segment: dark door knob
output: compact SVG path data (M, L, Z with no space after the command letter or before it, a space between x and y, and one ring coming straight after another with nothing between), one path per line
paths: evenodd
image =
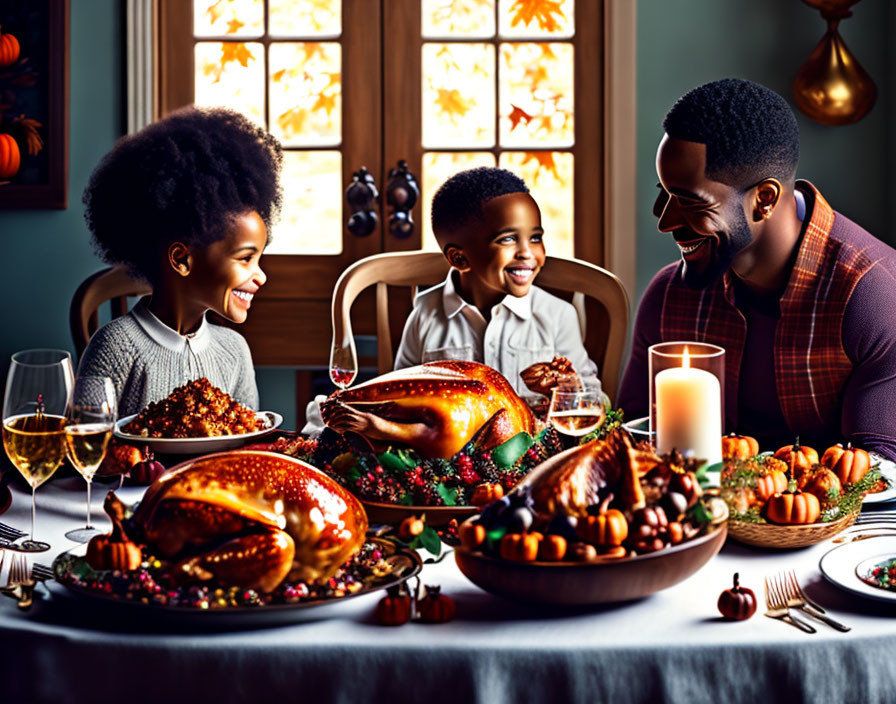
M386 202L390 206L389 231L396 238L405 239L411 236L414 230L414 225L411 212L419 196L419 189L414 175L408 170L406 160L399 160L397 167L390 170L388 183L386 189Z
M369 235L375 230L378 219L376 208L379 196L373 176L362 166L358 171L354 172L352 182L346 190L346 198L352 213L347 224L348 230L357 237L364 237Z

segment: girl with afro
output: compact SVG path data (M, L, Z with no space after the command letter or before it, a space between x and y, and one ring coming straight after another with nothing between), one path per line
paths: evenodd
M153 295L142 298L129 314L109 322L92 337L79 363L79 375L109 376L114 382L121 416L138 413L150 402L166 398L175 387L202 376L252 410L259 406L251 354L244 338L232 329L209 323L204 316L210 310L235 323L245 322L254 295L267 280L259 261L270 238L269 229L282 204L279 180L283 150L274 138L239 113L228 110L190 107L178 111L132 135L122 138L97 166L84 193L85 217L96 251L106 263L126 265L132 274L149 282Z

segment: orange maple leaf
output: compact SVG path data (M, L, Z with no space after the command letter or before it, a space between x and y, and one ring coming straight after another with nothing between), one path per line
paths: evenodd
M509 116L511 123L511 131L517 127L522 122L528 123L532 120L533 116L528 113L518 106L511 104L512 110Z
M207 8L206 13L210 16L210 21L213 25L220 18L223 13L224 9L222 6L224 4L224 0L216 0L218 1Z
M227 27L226 34L234 34L238 32L240 28L244 26L244 23L234 18L229 22Z
M438 91L438 96L435 102L439 107L441 111L448 114L454 122L455 116L464 116L475 104L475 100L469 99L465 99L457 89L452 89L440 88Z
M318 42L308 42L304 44L305 61L310 61L318 53L322 58L324 55L324 49L322 44Z
M221 63L222 69L227 63L235 61L247 68L249 60L253 58L245 43L226 42L222 44Z
M527 26L535 19L540 29L552 32L559 29L560 25L553 15L557 15L561 18L566 19L561 7L561 0L517 0L510 9L514 14L511 20L511 26L517 26L522 23Z
M336 107L337 95L327 95L320 93L312 109L313 111L325 110L329 116Z
M282 81L288 69L282 69L273 73L271 77L274 82L278 82Z
M291 136L298 135L302 133L308 115L306 110L302 108L292 108L278 117L278 124L286 135Z
M533 183L537 182L539 174L542 170L551 173L558 182L563 184L564 182L560 176L554 158L553 152L527 152L522 164L524 165L534 160L537 164L536 170L532 178Z

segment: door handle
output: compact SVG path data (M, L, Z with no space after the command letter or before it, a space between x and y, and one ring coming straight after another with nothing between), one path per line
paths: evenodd
M408 170L406 161L402 159L389 173L389 180L386 187L386 200L391 209L388 226L391 235L400 239L405 239L411 236L414 230L414 225L411 212L419 196L419 188L413 174Z
M353 173L353 180L346 190L346 199L352 212L347 224L348 230L357 237L369 236L376 228L378 220L376 209L379 196L373 177L363 165L359 170Z

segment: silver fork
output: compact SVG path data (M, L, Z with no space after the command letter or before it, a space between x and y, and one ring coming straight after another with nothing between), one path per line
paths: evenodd
M35 582L31 577L26 556L22 553L12 552L6 587L0 588L0 592L6 595L17 599L17 604L20 609L26 610L32 605Z
M852 629L826 615L823 609L807 598L797 582L795 575L792 571L788 574L782 573L776 579L776 585L783 594L786 604L792 608L798 608L809 616L823 622L832 627L842 632L847 632Z
M32 563L32 579L36 581L43 581L55 579L55 575L51 567L38 563Z
M0 523L0 538L10 541L13 541L26 535L25 532L1 522Z
M766 616L772 618L786 622L803 631L809 633L816 633L816 629L791 613L789 608L781 593L776 590L774 583L770 583L769 579L765 577L764 584L765 599L767 607Z

